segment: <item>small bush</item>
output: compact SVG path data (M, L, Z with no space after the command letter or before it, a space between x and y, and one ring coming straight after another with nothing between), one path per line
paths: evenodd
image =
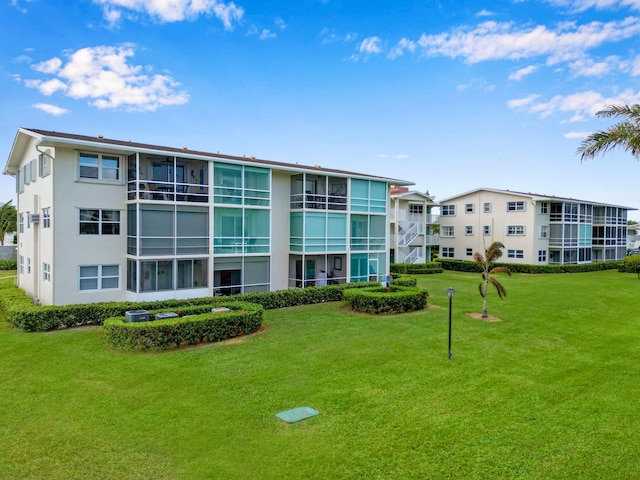
M506 267L513 273L542 274L569 273L579 273L604 270L620 269L621 261L606 261L604 262L597 262L581 264L547 265L516 264L514 263L495 263L495 267ZM475 262L446 259L439 259L440 262L445 270L450 270L454 271L480 273L481 269Z
M0 259L0 270L16 270L17 268L17 261L15 260Z
M397 273L392 276L391 286L417 287L417 278L416 276Z
M256 332L260 329L262 322L263 310L262 306L247 302L224 302L207 305L189 307L176 311L181 317L143 322L125 322L123 317L108 318L104 322L104 336L114 347L124 350L136 350L157 349L162 350L173 347L179 348L183 345L193 345L212 342ZM211 312L213 307L225 307L231 310L227 312ZM152 318L159 311L151 311Z
M621 268L618 270L628 273L636 273L640 280L640 255L632 255L624 258L621 264Z
M345 304L351 309L359 312L375 314L394 314L425 309L428 295L426 289L396 286L388 287L372 287L356 289L348 289L344 291L344 296Z

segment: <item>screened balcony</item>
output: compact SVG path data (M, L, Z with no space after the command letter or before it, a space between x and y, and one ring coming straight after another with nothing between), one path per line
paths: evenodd
M347 179L314 174L299 174L291 177L290 200L290 209L339 210L347 210Z

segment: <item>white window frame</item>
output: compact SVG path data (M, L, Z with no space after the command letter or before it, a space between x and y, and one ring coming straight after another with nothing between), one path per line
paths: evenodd
M507 211L510 212L518 212L525 211L525 205L526 205L525 201L510 201L512 202L507 202Z
M473 226L465 226L465 235L468 236L472 236L474 235L474 231Z
M524 236L525 234L525 226L523 225L508 225L506 235L511 236Z
M51 224L51 211L50 207L47 207L42 209L42 227L45 228L50 228Z
M456 214L456 205L454 204L450 204L446 205L442 205L441 208L441 216L455 216Z
M489 202L485 202L483 205L483 209L484 213L491 213L492 209L492 204Z
M18 228L19 233L24 233L24 213L20 213L19 216L19 230Z
M547 225L541 225L540 227L539 238L545 238L545 239L549 237L549 226Z
M47 263L43 262L43 281L46 282L50 282L51 280L51 265Z
M489 225L484 225L483 228L483 235L486 236L490 236L491 234L491 226Z
M473 203L469 203L465 204L465 213L470 214L476 213L475 212L475 204Z
M469 256L473 256L473 249L471 248L466 248L466 255Z
M20 255L19 258L19 273L20 275L24 275L24 256Z
M122 156L118 155L98 153L94 152L80 151L77 154L76 166L77 164L77 180L81 181L98 182L105 182L119 184L123 184L123 170L124 160ZM89 168L98 168L97 177L89 176L82 176L82 166ZM83 166L82 159L83 155L88 156L97 157L97 166L85 164ZM104 167L103 163L104 157L109 157L108 160L112 160L117 159L118 165L116 169L108 167ZM105 178L105 171L116 171L117 178Z
M78 268L78 291L83 292L93 292L103 290L115 290L120 288L120 264L113 264L111 265L80 265ZM81 288L82 280L90 280L92 279L96 279L97 288ZM98 272L96 276L89 276L91 275L82 276L82 272L83 268L93 268L97 266ZM117 267L117 275L104 275L103 270L107 267ZM105 279L115 279L117 284L113 287L105 287L103 284Z
M509 249L507 252L507 256L508 258L519 259L523 259L524 257L524 251L520 249Z
M540 206L539 213L542 214L548 214L549 212L549 202L542 202L538 205Z
M442 257L445 258L454 258L455 256L455 251L454 247L442 247Z
M30 274L31 272L31 261L30 257L27 257L27 264L26 266L27 274Z
M455 237L455 227L453 226L441 226L440 236L444 237Z
M111 236L118 236L122 234L122 211L115 209L83 208L78 210L79 220L78 226L79 226L78 234L81 236L89 235L90 236L95 235L104 236L102 235ZM98 219L94 220L82 219L82 211L90 211L93 210L98 210ZM98 233L83 233L81 227L82 224L94 225L98 225ZM112 225L118 224L118 233L103 233L103 227L105 224ZM106 221L102 218L104 217L104 212L118 212L118 217L117 221Z
M40 177L44 177L48 176L51 172L51 168L50 167L51 163L51 159L49 158L47 154L43 154L41 153L38 158L38 169Z
M539 250L538 253L538 262L546 262L547 260L547 250Z

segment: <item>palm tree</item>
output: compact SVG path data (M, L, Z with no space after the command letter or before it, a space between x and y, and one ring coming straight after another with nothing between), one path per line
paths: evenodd
M493 267L494 262L502 256L504 245L500 242L495 241L485 251L484 257L479 251L474 253L473 258L476 263L482 270L482 277L483 281L479 284L479 290L483 300L482 318L488 318L488 309L487 305L488 289L490 283L494 285L498 294L501 299L506 296L506 291L503 285L495 278L490 275L501 272L511 275L510 270L506 267Z
M581 154L581 161L591 159L612 149L617 148L621 148L625 151L629 152L634 157L640 160L640 104L629 105L624 104L622 105L611 105L595 114L599 117L608 118L612 117L621 118L622 120L606 130L593 133L584 139L577 150L577 154Z
M17 214L16 209L14 205L12 205L12 200L9 201L1 205L0 206L0 245L4 245L4 240L5 234L10 233L16 232L17 222Z

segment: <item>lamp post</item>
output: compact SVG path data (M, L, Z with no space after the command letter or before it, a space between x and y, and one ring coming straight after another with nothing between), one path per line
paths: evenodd
M449 299L449 317L448 340L448 358L451 359L452 357L451 345L452 329L452 299L456 291L452 288L450 286L447 290L447 294Z

